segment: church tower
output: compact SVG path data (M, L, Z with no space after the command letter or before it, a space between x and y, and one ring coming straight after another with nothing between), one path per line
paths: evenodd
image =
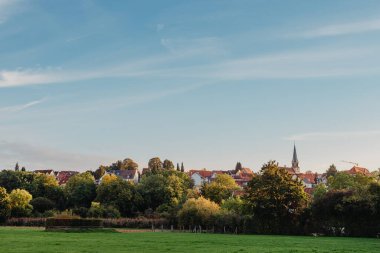
M299 174L300 172L299 164L297 154L296 147L294 143L293 159L292 160L292 169L296 172L294 173Z

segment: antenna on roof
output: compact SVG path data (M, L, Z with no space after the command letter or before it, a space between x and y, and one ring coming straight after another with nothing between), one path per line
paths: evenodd
M347 161L343 160L340 162L352 164L356 166L360 166L359 165L358 163Z

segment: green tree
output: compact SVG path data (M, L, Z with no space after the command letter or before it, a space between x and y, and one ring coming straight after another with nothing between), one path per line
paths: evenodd
M27 191L22 189L14 189L9 195L10 202L11 208L11 216L14 217L24 217L29 216L31 212L33 207L29 204L32 199L32 195Z
M181 166L181 172L183 172L184 174L185 170L184 165L182 161Z
M106 172L108 168L108 167L102 165L96 170L95 170L94 174L94 178L97 180L99 180Z
M9 170L4 170L0 172L0 187L4 187L7 191L8 192L12 191L14 189L21 188L22 186L22 182L19 171L17 172Z
M334 177L338 172L335 165L333 164L327 169L326 174L327 178L331 176L332 176Z
M166 171L166 170L160 172L156 174L152 174L148 176L143 176L141 182L137 185L137 189L143 201L142 206L143 210L148 209L156 210L160 206L164 207L165 206L169 208L177 205L185 200L187 194L187 190L192 188L193 184L191 180L188 175L174 170Z
M235 167L235 173L236 173L241 170L242 170L242 166L240 162L237 162L236 166Z
M107 179L106 181L104 179L97 189L97 200L104 206L112 206L118 208L118 209L122 215L132 215L136 211L136 207L134 202L135 190L135 185L122 179L117 177Z
M176 171L177 169L177 171L181 171L180 168L179 163L177 163Z
M231 197L232 197L234 191L240 188L239 187L238 185L237 185L232 177L226 174L218 174L214 180L210 183L208 183L204 184L201 188L201 193L204 197L209 199L219 204L221 204L223 200L225 200Z
M163 165L160 159L161 158L156 157L155 158L151 158L148 163L148 167L152 173L156 173L161 172L159 171L163 169Z
M307 204L308 199L301 182L297 180L293 180L286 170L278 167L278 164L274 161L270 161L262 167L261 172L249 182L246 191L246 195L244 195L244 199L251 213L253 214L258 227L258 231L264 233L287 233L296 226L297 220L302 213Z
M180 225L194 225L198 226L199 225L204 226L213 225L216 217L220 213L220 208L218 204L202 197L195 199L193 198L186 201L181 209L178 214Z
M71 177L66 184L65 191L68 201L68 205L71 207L87 207L87 208L91 206L91 202L95 199L96 195L96 187L95 183L94 178L91 174L87 173L81 173L83 174L78 174Z
M165 159L163 163L163 169L170 170L174 170L174 166L173 162L167 159Z
M317 184L319 185L315 186L313 194L313 198L314 200L321 199L327 192L327 188L325 184Z
M331 175L328 179L328 183L327 183L329 190L335 190L352 189L356 189L368 187L373 180L374 182L373 178L369 177L359 174L355 175L351 175L347 173L343 172L338 172L333 178Z
M0 222L4 222L10 215L11 213L11 207L9 195L7 193L6 189L2 187L0 187Z
M138 169L138 164L131 159L129 158L127 158L122 161L120 160L112 164L107 170L133 170Z
M20 170L18 162L17 162L15 166L15 169L13 170L18 171Z
M38 198L33 198L30 202L30 203L33 207L33 211L40 213L44 213L46 211L54 209L55 205L55 203L49 199L44 197L36 197Z

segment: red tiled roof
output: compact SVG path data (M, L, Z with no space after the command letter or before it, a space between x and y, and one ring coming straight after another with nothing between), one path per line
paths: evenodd
M196 173L198 173L201 177L206 178L211 177L211 176L213 172L214 171L203 170L190 170L189 173L190 177L191 176Z
M79 172L75 171L60 171L56 176L56 178L60 186L61 185L66 184L69 179L73 176L77 174L79 174Z
M308 180L311 184L315 184L316 182L316 174L308 173L302 173L297 176L302 179L307 179L307 182Z
M365 168L356 166L355 166L349 170L345 171L346 173L354 175L355 174L360 174L367 175L369 174L369 170Z

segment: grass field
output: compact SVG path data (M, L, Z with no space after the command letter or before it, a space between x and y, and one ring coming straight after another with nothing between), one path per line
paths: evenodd
M41 252L57 253L62 252L103 252L101 253L116 252L205 252L209 253L216 252L380 252L380 239L356 238L303 237L285 236L230 235L212 234L198 234L161 232L153 233L148 232L140 233L122 233L102 232L80 233L46 232L42 230L26 228L20 228L0 227L0 253L6 253L10 252L21 253L26 252L30 253Z

